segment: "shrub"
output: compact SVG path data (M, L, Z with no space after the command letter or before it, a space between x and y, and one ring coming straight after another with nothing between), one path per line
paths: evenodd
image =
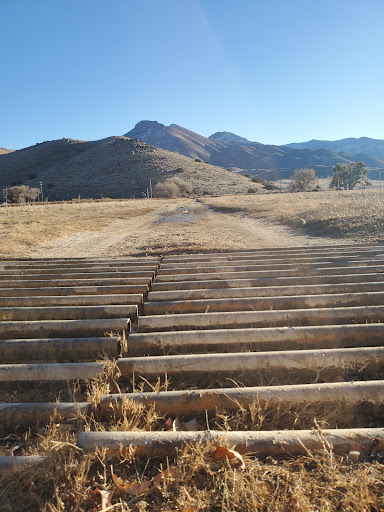
M245 174L244 176L250 179L252 178L250 174Z
M47 187L48 190L52 189L55 185L54 183L49 183L48 182Z
M291 191L295 192L299 192L310 191L312 190L317 180L317 177L314 169L304 168L302 169L296 169L292 177Z
M251 194L255 193L257 192L255 188L251 187L249 188L248 189L248 193Z
M160 182L155 185L153 189L153 193L154 197L176 197L182 194L186 193L188 194L192 192L192 186L188 183L179 178L175 177L174 178L170 178L164 181L165 182Z
M279 188L277 187L272 183L270 182L265 182L264 185L265 189L268 190L275 190Z
M192 185L189 183L177 177L175 177L170 179L171 182L176 184L180 191L180 193L186 193L188 194L192 192Z
M3 190L4 197L8 202L13 203L23 203L27 202L34 201L38 198L40 192L40 188L32 188L25 185L15 186Z
M202 162L202 160L198 158L197 159L196 157L195 162Z
M258 177L253 177L252 180L252 182L261 184L265 184L265 181L262 179Z
M181 167L178 168L174 171L177 173L182 173L186 171Z

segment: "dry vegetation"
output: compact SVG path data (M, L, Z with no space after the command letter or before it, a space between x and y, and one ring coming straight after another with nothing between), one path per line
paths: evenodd
M158 431L169 429L168 422L153 409L146 409L143 405L126 401L122 418L101 422L96 412L87 418L80 417L64 424L55 419L44 429L19 430L16 434L9 435L2 431L0 454L43 454L49 456L43 466L32 469L17 469L0 476L0 510L25 512L102 511L226 511L295 511L299 512L339 510L348 511L381 511L384 506L384 476L380 462L367 458L355 462L344 456L336 456L325 440L323 452L318 453L308 452L302 457L273 458L269 456L261 458L251 453L244 456L245 470L227 459L219 461L213 455L216 447L213 443L186 447L168 458L153 458L147 461L136 457L133 449L122 450L118 456L110 457L103 450L84 455L76 446L76 438L79 431L127 430ZM321 428L328 426L348 426L348 418L341 404L332 410L313 404L272 407L255 402L248 411L242 409L230 414L223 410L214 415L197 418L204 428L223 430L267 430L279 428L317 428L321 436ZM102 394L116 390L116 374L112 363L104 378L83 385L76 384L71 392L72 398L82 400L86 396L96 407ZM154 390L173 388L168 379L155 385ZM156 482L140 493L139 485L154 480ZM113 479L112 472L120 478L119 487ZM140 392L140 384L135 391Z
M201 201L226 213L241 213L253 218L265 219L295 227L303 228L313 236L331 236L336 238L353 237L360 242L372 242L384 240L383 233L384 221L384 194L379 190L357 190L353 191L327 191L316 193L271 194L254 197L241 197L241 200L229 197L205 198Z

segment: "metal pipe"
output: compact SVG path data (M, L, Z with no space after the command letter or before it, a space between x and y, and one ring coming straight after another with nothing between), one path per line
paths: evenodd
M81 320L60 320L30 321L0 322L0 339L58 338L79 337L96 337L103 336L107 333L127 333L130 328L130 320L126 318L118 319L103 319Z
M190 351L217 350L233 351L246 350L258 351L311 349L370 346L382 346L384 337L384 324L379 323L375 324L360 324L323 326L233 329L199 330L167 332L135 333L129 334L128 341L128 355L162 354L164 350L173 351L182 349Z
M88 415L91 405L87 403L0 403L0 423L4 429L14 429L18 426L33 426L37 424L46 424L50 422L51 418L55 415L63 421L72 421L78 419L80 415Z
M15 468L29 466L36 466L40 465L46 461L46 457L42 456L33 456L0 456L0 471L7 471L12 470Z
M384 305L384 292L375 292L340 294L289 296L263 297L231 298L190 300L147 302L144 306L144 315L155 315L189 313L220 312L268 310L275 309L279 310L317 308L378 305Z
M80 379L81 380L93 379L102 374L105 368L105 363L101 362L81 362L79 363L50 363L28 364L6 364L0 365L0 383L22 382L67 381Z
M50 287L62 287L93 286L116 285L148 285L152 282L150 278L142 277L132 278L114 277L116 278L82 279L57 279L48 281L44 280L29 280L24 281L4 280L0 280L0 288L40 288L49 286Z
M213 313L197 313L170 315L142 316L138 318L138 332L177 330L187 330L221 328L234 329L243 327L287 327L297 326L345 324L354 322L359 323L381 322L384 314L384 306L373 306L363 307L348 307L307 309L235 312L227 313L223 312Z
M383 251L384 246L380 245L370 245L334 245L322 246L322 245L302 247L296 247L247 249L231 251L213 252L190 254L173 255L164 257L164 262L193 261L215 257L216 258L245 255L260 255L264 256L282 255L301 254L305 255L342 253L343 254L349 252L355 254L376 251Z
M289 350L319 348L355 347L364 346L381 346L384 334L384 324L361 324L326 326L266 328L200 330L167 332L131 333L128 339L128 354L132 355L153 354L162 354L164 350L174 350L183 349L191 351L214 350L237 351L240 347L244 350L260 351L267 350Z
M28 273L20 274L6 274L0 273L0 282L5 281L19 281L42 280L47 281L60 279L61 280L86 280L90 279L127 278L146 278L149 280L153 279L155 274L153 270L149 271L126 271L122 272L112 270L108 272L76 273L60 273L59 275L54 273L50 274L32 274Z
M368 273L364 274L347 274L327 276L313 276L277 277L271 276L267 278L239 279L238 278L194 281L161 282L155 281L152 286L152 291L170 291L179 290L202 289L229 288L260 287L282 286L303 285L335 284L340 283L379 282L384 282L384 273Z
M80 320L87 319L120 318L129 318L134 321L137 317L138 309L136 305L106 305L102 306L70 306L36 307L16 307L0 308L0 321L21 321L56 320Z
M24 275L42 275L46 274L53 275L60 274L58 275L85 274L99 274L106 273L133 272L137 273L148 272L156 272L157 267L153 266L136 266L132 267L131 265L109 266L73 267L60 267L56 268L46 267L42 267L18 268L20 267L3 268L0 264L0 276L11 276L15 275L19 276Z
M93 338L70 338L28 339L0 340L0 361L5 364L8 363L21 363L50 361L59 362L70 361L93 360L105 354L110 358L118 358L121 352L120 337L95 337Z
M260 457L265 456L280 456L305 454L309 451L323 451L328 445L336 453L343 453L347 454L355 450L367 456L371 451L376 440L384 442L384 432L382 428L362 428L358 429L330 429L318 431L314 430L276 431L215 431L211 430L202 432L173 432L161 431L139 432L141 431L127 432L121 431L81 432L78 437L77 445L86 452L103 448L107 450L108 455L120 453L121 448L134 448L137 456L148 458L158 456L170 456L185 445L193 445L207 442L220 445L226 445L242 454L253 454Z
M384 401L384 381L374 381L289 385L249 387L238 388L201 389L193 390L133 393L104 395L101 402L101 413L104 418L112 412L118 417L123 400L128 400L145 405L147 407L154 406L156 410L162 414L177 415L190 415L207 411L214 411L219 408L228 411L237 411L240 407L247 408L256 400L261 404L320 402L324 403L334 403L342 402L350 406L356 406L360 404L370 404L381 407Z
M114 294L106 295L76 295L54 296L13 297L0 297L0 309L6 307L13 307L17 308L24 307L59 306L89 306L112 305L142 305L143 301L143 294Z
M375 265L382 266L384 261L381 257L380 259L358 260L348 261L348 260L332 262L334 261L316 262L271 264L259 263L243 264L233 265L229 264L225 265L220 265L196 267L195 266L189 267L161 268L158 273L158 276L173 276L181 274L209 274L234 272L277 271L288 270L286 271L296 270L301 272L302 269L311 269L316 270L342 267L340 268L354 267L369 267Z
M384 282L366 282L362 283L347 283L318 285L284 286L278 287L274 286L268 287L232 288L204 289L183 290L165 291L152 291L148 293L148 302L191 300L231 298L252 297L268 297L287 296L310 295L323 295L343 293L355 293L384 291Z
M281 375L291 371L302 370L316 374L320 371L338 371L353 370L361 373L379 373L384 366L384 347L353 348L287 351L225 353L213 354L177 355L150 357L136 357L119 359L118 366L122 375L127 376L135 375L156 376L163 374L187 376L191 374L207 373L216 375L220 372L254 372L260 370L272 370ZM0 382L2 379L3 368L0 364Z
M383 253L381 252L374 252L357 254L351 253L336 255L323 254L315 256L303 255L282 257L278 254L268 257L269 264L306 263L317 263L328 262L332 264L344 261L359 261L363 258L367 258L374 259L378 257L381 258ZM196 268L204 267L208 265L213 266L242 265L252 265L256 263L263 263L267 260L265 256L246 256L233 256L225 259L221 258L216 259L212 258L208 260L180 261L171 263L167 263L167 257L161 264L161 269L164 270L188 267L192 266Z
M220 279L243 279L268 278L268 279L280 277L297 277L299 272L302 277L311 276L327 276L347 274L384 273L384 265L377 265L375 266L338 267L336 268L330 267L318 269L302 269L296 268L291 270L255 271L242 271L224 272L220 273ZM157 283L164 282L192 281L211 280L216 280L219 275L215 273L196 273L192 274L158 275L156 279Z
M147 284L140 284L136 285L91 286L59 287L50 287L28 288L0 288L0 297L10 298L11 297L51 296L90 295L115 294L129 294L133 295L138 294L146 294L148 290Z

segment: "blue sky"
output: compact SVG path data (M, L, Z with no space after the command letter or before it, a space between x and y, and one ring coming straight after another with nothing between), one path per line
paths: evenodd
M0 146L17 149L43 141L66 137L90 140L126 133L141 119L156 120L165 124L176 123L206 136L218 131L231 131L252 140L274 145L316 139L333 139L365 136L384 139L384 0L154 0L0 0L0 44L1 50L0 85L1 96L0 123Z

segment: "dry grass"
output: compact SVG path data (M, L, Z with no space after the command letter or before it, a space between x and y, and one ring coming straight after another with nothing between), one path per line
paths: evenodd
M316 193L266 194L253 197L245 196L235 198L231 196L201 199L203 203L226 213L233 213L285 224L297 228L303 228L309 234L315 236L329 236L337 238L351 237L360 242L368 242L383 241L384 215L384 195L381 191L377 190L327 191Z
M174 456L167 458L140 459L129 449L110 459L105 452L99 450L86 456L75 446L79 431L127 430L156 431L166 430L166 420L153 409L127 400L123 406L123 416L101 421L96 411L88 417L79 417L63 425L56 417L45 428L19 429L16 433L0 435L1 455L43 454L47 456L47 462L41 467L18 469L0 475L0 510L27 512L94 512L102 510L100 496L95 489L111 492L110 503L104 510L129 511L263 511L381 511L384 506L384 474L380 463L362 458L359 463L352 463L347 457L335 456L326 444L322 453L307 452L305 456L281 458L245 456L246 470L242 471L226 462L216 462L212 457L215 444L186 446ZM343 405L338 404L331 409L321 404L293 404L276 407L255 403L247 410L242 408L230 414L224 410L206 418L208 428L222 430L268 430L282 428L300 429L350 426ZM176 470L156 487L136 496L118 491L112 480L111 464L115 473L125 481L133 484L149 480L171 465ZM103 393L115 392L119 389L116 365L111 361L104 377L89 383L87 397L96 407ZM168 380L154 384L154 391L172 388Z
M160 201L154 201L149 205L148 201L142 200L129 200L125 201L85 202L71 202L60 204L34 205L33 204L13 207L0 207L1 258L6 255L23 257L28 252L58 238L87 231L96 231L113 223L118 220L128 221L135 217L144 215L154 210L164 203Z

